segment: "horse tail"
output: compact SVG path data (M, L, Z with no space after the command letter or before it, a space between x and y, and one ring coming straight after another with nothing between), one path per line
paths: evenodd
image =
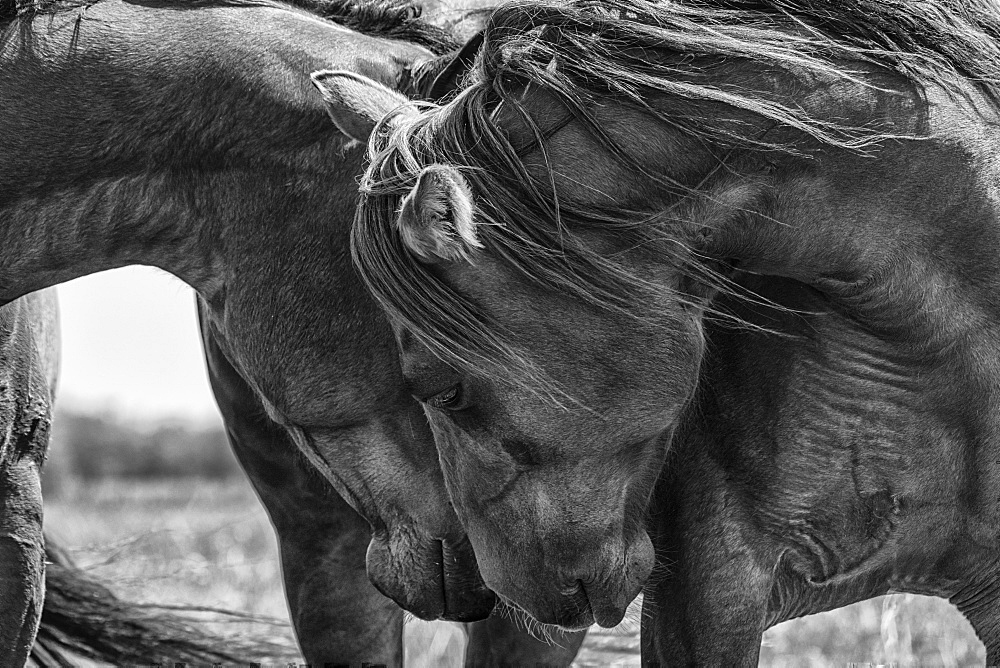
M195 626L195 622L176 615L156 610L154 606L131 603L120 599L98 580L75 565L63 549L46 536L46 590L40 626L30 657L38 668L73 668L81 658L112 664L197 663L257 664L263 657L288 656L290 647L269 641L256 641L218 636ZM182 610L199 611L197 607L178 607Z

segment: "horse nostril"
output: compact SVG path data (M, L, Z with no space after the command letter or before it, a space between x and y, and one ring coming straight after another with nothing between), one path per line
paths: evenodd
M591 603L584 584L582 580L578 579L576 581L576 588L572 595L571 600L577 613L580 614L585 614L592 611Z
M553 616L540 621L554 624L567 629L578 630L586 627L593 623L593 613L589 597L581 580L576 580L572 585L568 584L562 591L562 595L558 607L558 611Z

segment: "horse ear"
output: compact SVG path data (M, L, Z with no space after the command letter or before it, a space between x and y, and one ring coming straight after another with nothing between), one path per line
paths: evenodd
M311 80L319 90L326 104L327 112L339 130L348 137L362 143L366 143L379 120L392 111L403 108L408 111L417 112L410 100L401 94L375 81L357 73L343 70L321 70L311 74Z
M421 260L430 263L459 260L471 263L474 250L483 248L476 235L475 209L471 191L466 181L457 169L445 165L435 164L424 168L411 192L403 199L397 221L399 232L406 247Z

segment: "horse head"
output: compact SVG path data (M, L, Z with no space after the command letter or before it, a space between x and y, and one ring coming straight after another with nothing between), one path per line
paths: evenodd
M290 207L275 212L295 234L279 233L266 240L259 234L239 252L257 256L241 272L239 281L227 286L222 300L202 300L203 327L216 340L215 390L240 395L242 404L253 404L294 443L307 468L320 475L372 526L372 536L367 555L368 576L377 589L420 618L474 621L487 617L494 606L495 596L482 582L473 550L446 493L431 432L419 406L404 389L392 334L383 317L362 286L346 256L347 237L356 201L352 184L361 170L361 148L354 139L368 140L369 124L332 127L321 121L322 132L336 136L341 148L333 161L323 166L337 175L332 189L327 181L321 189L300 176L286 184ZM393 44L388 54L368 50L365 39L358 39L361 53L353 67L395 87L407 78L405 69L428 63L427 51L407 44ZM340 105L368 107L367 99L324 99L312 89L308 108L337 118ZM348 57L353 44L342 37L337 63ZM398 93L387 91L386 105L404 98ZM315 74L312 81L324 92L321 73ZM291 267L285 260L299 258Z
M651 571L654 556L642 524L644 510L678 424L698 385L706 345L702 327L719 293L739 292L733 280L741 271L792 279L841 303L872 327L894 327L876 307L899 297L889 277L911 253L934 265L933 253L914 242L914 225L936 239L935 223L952 210L970 228L980 224L983 175L963 166L963 154L981 155L957 129L938 119L933 131L955 140L931 141L925 95L940 104L978 93L932 73L903 77L897 71L925 67L921 57L862 63L854 42L831 44L776 11L751 40L723 9L667 7L635 1L619 16L594 5L507 7L492 15L472 83L443 108L396 110L374 136L351 248L362 275L394 325L406 381L429 415L452 500L476 550L486 584L542 621L568 626L616 623ZM974 186L939 187L945 172L963 173ZM928 297L912 273L912 300ZM760 555L759 572L771 573L775 563ZM723 20L734 22L725 34L712 32ZM829 434L831 448L850 434ZM919 170L905 161L920 154ZM866 291L879 283L878 298Z
M372 240L355 231L355 252L367 280L376 282L371 265L390 266L372 257L387 245L394 251L393 279L413 289L395 294L401 300L423 300L418 306L458 322L463 332L484 337L477 348L442 350L398 309L390 306L407 387L424 405L435 436L452 500L475 548L483 578L490 588L540 621L571 628L617 624L654 567L653 549L643 526L644 510L678 418L695 386L703 346L700 318L702 297L685 292L682 272L639 297L624 295L613 310L599 307L588 285L570 298L546 285L540 275L562 261L554 255L538 259L545 268L514 266L488 233L501 225L481 205L462 170L446 163L431 163L418 168L391 205L392 227ZM664 275L653 250L593 234L578 246L618 258L622 270L651 286ZM531 130L514 115L496 121L522 145L531 143ZM396 100L383 111L396 111L387 126L413 119L415 111ZM565 126L575 151L598 150L578 130ZM573 166L582 183L597 184L582 165ZM339 86L357 85L357 79L344 76ZM493 359L478 352L486 348L499 355ZM445 301L434 290L445 289ZM502 342L492 334L503 330Z

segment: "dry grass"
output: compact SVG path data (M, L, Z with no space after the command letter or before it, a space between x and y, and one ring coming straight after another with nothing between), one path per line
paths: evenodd
M278 566L275 540L266 516L246 483L215 483L187 480L143 485L115 483L68 487L60 498L47 500L46 528L69 548L80 563L108 581L119 594L137 600L161 603L184 603L222 607L287 620ZM828 613L786 623L767 632L761 654L761 666L841 666L847 663L910 666L956 666L983 665L985 658L983 647L963 618L946 601L903 594L877 599ZM465 635L454 625L413 621L406 628L408 666L460 667ZM579 666L638 666L638 607L619 628L593 631L578 659ZM231 621L220 628L292 639L289 628L280 626L253 627Z

